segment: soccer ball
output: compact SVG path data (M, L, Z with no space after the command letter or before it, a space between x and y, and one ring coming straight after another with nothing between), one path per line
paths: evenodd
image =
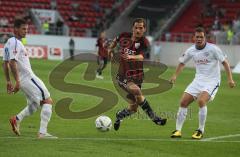
M101 115L103 116L100 116L96 119L95 124L97 129L104 132L107 131L109 131L110 130L112 126L112 122L110 118L107 116Z

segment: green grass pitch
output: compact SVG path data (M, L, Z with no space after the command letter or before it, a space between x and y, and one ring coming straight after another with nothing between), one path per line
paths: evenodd
M193 132L198 126L198 108L196 102L191 105L188 117L183 127L181 139L170 139L171 132L175 129L175 118L180 98L183 92L186 87L194 77L194 69L185 69L179 77L173 88L163 93L146 96L154 110L158 113L167 113L168 119L168 123L164 126L157 126L147 119L140 108L138 114L128 119L124 120L119 131L100 132L95 129L95 120L97 116L86 119L64 119L60 117L53 112L52 118L49 124L49 132L59 137L57 140L39 140L36 138L40 120L39 111L30 117L27 117L21 124L21 136L17 137L11 132L8 120L10 116L16 114L25 107L26 103L24 95L20 92L15 95L6 95L5 80L2 69L0 72L0 157L13 157L17 156L24 157L44 156L69 157L81 156L98 157L128 157L140 157L156 157L160 156L169 157L214 156L220 157L233 156L240 156L240 103L239 99L240 93L239 86L233 89L228 88L225 73L222 73L222 80L220 88L216 96L215 100L208 104L208 114L205 132L203 140L199 141L192 140L191 136ZM63 92L53 88L49 82L49 74L60 62L56 61L38 60L31 60L32 66L35 73L44 81L50 92L55 102L65 97L70 97L74 100L70 108L74 111L80 111L94 107L102 99L89 95ZM104 73L104 80L85 81L82 74L86 71L87 63L74 68L66 77L66 81L78 84L85 84L101 88L107 89L117 94L111 81L110 68L109 64ZM118 104L110 110L102 114L110 117L114 121L115 113L120 109L124 108L128 104L119 96ZM174 68L170 68L159 77L168 79L174 71ZM238 83L239 79L239 75L234 74L234 79ZM145 89L152 85L144 85Z

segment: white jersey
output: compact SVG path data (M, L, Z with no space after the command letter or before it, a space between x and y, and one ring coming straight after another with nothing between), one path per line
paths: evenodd
M9 39L8 40L4 47L3 60L5 61L9 61L13 59L15 59L17 62L17 66L19 74L20 80L21 81L22 81L26 78L29 78L35 76L31 68L31 67L28 55L26 50L24 46L21 41L14 37L13 37Z
M27 52L22 42L14 37L11 37L7 42L4 47L4 51L3 58L4 61L9 61L13 59L16 60L18 70L20 79L20 86L22 90L25 94L27 98L28 105L33 105L31 104L37 103L39 106L41 101L46 99L50 97L50 94L43 82L34 74L32 70Z
M197 80L204 81L216 81L220 82L221 76L219 63L221 63L226 59L226 55L222 52L220 48L219 48L215 45L210 43L206 43L206 46L202 49L200 50L196 49L195 45L193 45L188 49L185 52L179 59L179 62L184 64L190 60L191 58L194 61L196 69L195 79Z

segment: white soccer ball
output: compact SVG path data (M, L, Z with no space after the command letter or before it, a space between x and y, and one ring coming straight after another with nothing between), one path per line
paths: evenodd
M112 126L112 122L110 118L107 116L101 115L103 116L100 116L96 119L95 124L97 129L104 132L105 131L109 131L110 130Z

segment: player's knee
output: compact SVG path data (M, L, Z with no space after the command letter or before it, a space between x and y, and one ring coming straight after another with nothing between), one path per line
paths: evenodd
M143 102L145 98L143 95L139 95L135 96L135 97L137 104L139 104Z
M46 99L41 102L41 106L43 104L51 104L52 106L53 102L53 101L51 97L50 97Z
M140 89L138 88L134 88L136 89L131 89L131 93L135 96L139 96L143 94L142 93Z
M188 101L184 100L181 100L180 105L180 106L185 108L188 107L189 104Z
M128 91L135 96L138 95L142 95L141 89L136 85L134 84L128 86Z
M207 102L206 101L202 99L198 99L197 102L199 106L200 107L201 107L205 106Z
M137 112L138 105L131 105L130 107L129 105L129 110L133 112Z

